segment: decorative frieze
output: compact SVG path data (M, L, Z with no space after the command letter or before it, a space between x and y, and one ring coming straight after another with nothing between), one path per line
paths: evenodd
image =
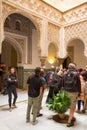
M69 11L63 13L63 24L69 24L80 21L83 19L87 18L87 3L85 4L80 6L76 8L72 9Z
M72 9L66 12L63 12L63 13L56 9L48 5L42 1L40 0L7 0L3 0L3 6L2 13L3 19L3 23L5 19L9 14L16 12L20 12L24 14L29 18L30 16L30 18L35 25L37 29L38 33L38 48L40 55L43 54L46 56L44 52L42 52L42 47L43 43L47 45L45 46L49 46L49 44L53 42L56 46L59 50L60 49L60 45L62 42L60 44L60 30L61 26L63 26L65 31L64 33L64 37L66 37L62 40L64 41L61 47L63 47L64 51L63 51L65 54L63 54L64 56L66 55L66 48L69 40L70 40L73 38L79 38L83 40L85 45L87 42L86 28L87 24L86 22L87 18L87 3L84 4L78 7ZM47 37L44 34L45 30L43 25L46 25L42 23L44 20L48 21L48 25L46 30L48 33L47 32ZM47 39L42 42L43 38L44 40L46 37ZM86 53L85 49L84 52L85 53ZM4 27L3 30L4 32ZM45 42L46 40L46 44ZM47 49L46 47L45 49ZM83 21L84 20L86 21ZM79 24L76 24L77 23Z
M5 3L5 1L11 3L9 2L13 3L12 2L16 5L17 5L18 8L18 6L21 7L26 10L29 10L32 14L37 15L41 17L44 17L50 20L55 22L57 25L58 21L60 24L60 20L62 16L61 15L62 13L56 9L54 8L53 8L42 1L40 0L14 0L16 1L12 0L3 0Z

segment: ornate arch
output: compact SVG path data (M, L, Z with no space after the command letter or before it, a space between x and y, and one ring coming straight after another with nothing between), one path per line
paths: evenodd
M84 39L83 39L79 37L73 37L67 41L66 46L67 47L71 41L77 40L81 41L84 45L85 47Z
M75 40L77 40L81 41L82 44L83 42L84 50L84 56L87 56L87 48L85 42L86 41L82 38L78 37L72 37L72 38L68 40L65 47L66 51L67 54L67 48L70 43Z
M19 63L23 63L23 53L21 48L17 41L15 39L5 35L5 39L8 43L9 41L9 45L10 43L15 49L17 53L17 62Z
M57 52L59 48L58 47L57 43L55 42L51 42L49 43L48 44L48 49L50 45L54 45L56 49Z
M84 55L87 56L86 52L87 54L87 44L86 46L87 40L87 34L86 36L87 28L86 30L87 26L87 21L82 21L84 22L80 22L72 25L67 26L64 28L65 32L65 37L64 42L65 42L64 46L66 50L68 43L69 45L69 41L71 41L73 39L78 39L82 41L84 45Z
M32 21L38 31L39 29L39 23L37 19L38 18L32 15L28 12L25 11L27 10L24 11L20 9L20 10L12 6L5 3L1 4L3 5L2 8L3 6L2 13L3 18L2 16L3 22L4 23L7 17L12 14L17 13L24 16L25 17L26 17Z
M3 37L2 42L4 39L4 24L7 17L12 14L17 13L24 16L25 17L26 17L31 20L34 25L35 25L38 35L38 45L37 46L40 51L41 46L40 45L40 39L42 24L42 19L31 14L25 10L26 11L19 9L18 9L12 6L5 3L2 3L2 9L3 7L2 12L2 19L3 25L2 23L3 33Z

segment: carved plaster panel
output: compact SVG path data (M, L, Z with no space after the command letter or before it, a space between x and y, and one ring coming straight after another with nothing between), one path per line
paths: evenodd
M26 58L26 41L23 37L23 39L17 38L14 37L14 38L20 46L22 48L23 58L23 63L27 63Z
M8 15L16 11L16 8L5 3L1 4L3 5L2 8L3 6L2 11L2 16L3 22L5 20Z
M13 39L14 40L14 45L15 45L16 50L18 50L18 53L21 54L19 55L20 57L22 57L22 61L20 62L27 63L27 50L26 50L27 49L27 37L21 36L16 34L11 34L11 33L5 32L5 34L7 38L11 37L11 39ZM20 55L21 55L21 56ZM20 60L19 61L20 61Z
M9 43L7 44L11 44L14 48L16 50L17 56L17 61L18 63L22 63L22 55L19 48L18 49L18 45L16 44L14 39L9 37L6 33L5 37L5 41Z
M20 7L25 10L25 11L30 13L30 14L35 16L38 17L42 18L44 17L46 18L53 23L59 24L62 25L69 24L85 18L87 17L87 3L83 4L85 5L80 5L80 6L63 13L49 5L40 0L14 0L16 1L12 0L2 0L5 2L8 2L9 4L13 2L13 5L16 7L12 7L10 6L7 8L5 3L4 3L5 5L3 11L5 8L6 12L5 10L6 14L9 10L9 12L11 11L13 12L15 10L20 8Z
M57 26L50 23L48 23L48 47L50 43L54 43L56 46L58 50L59 39L61 38L59 38L60 36L59 32L60 30L61 29Z
M19 8L15 8L15 7L3 2L2 6L3 5L2 16L3 16L3 21L5 21L5 20L8 15L12 14L12 13L15 13L15 12L20 12L20 9ZM37 17L33 15L31 15L29 14L28 16L27 12L26 13L27 15L24 15L25 17L29 18L30 15L30 19L33 20L34 23L36 23L36 24L38 31L41 24L41 18ZM17 2L16 3L19 3L20 1L17 0ZM22 10L21 13L23 13L24 14L24 12ZM16 0L15 0L16 1ZM25 10L26 11L26 10Z
M24 44L26 42L22 39L14 38L20 45L23 51L24 48Z
M38 47L40 54L41 52L41 44L40 46L42 32L42 28L43 18L46 18L48 21L49 22L48 27L48 44L52 42L58 47L58 43L60 43L60 27L56 25L59 25L57 24L63 25L65 29L65 38L64 40L66 44L64 44L65 49L66 48L68 41L72 38L79 37L77 38L83 39L84 43L86 43L87 41L87 34L82 32L87 32L86 29L87 23L84 22L76 24L74 23L80 21L79 22L83 19L87 19L87 4L82 5L69 11L62 13L56 9L48 5L40 0L7 0L3 0L3 20L10 14L15 12L17 11L21 12L28 15L27 16L28 18L29 16L36 25L38 32ZM67 24L71 26L69 26L65 27ZM10 4L8 4L4 3L6 2ZM72 24L73 22L73 25L70 24ZM86 52L85 50L84 53ZM11 6L12 5L14 6Z
M40 35L42 31L42 23L43 19L39 17L34 16L36 15L31 15L31 14L26 12L27 15L23 15L26 17L31 19L32 21L35 25L38 32L38 48L40 49L41 48L40 45L40 41L41 35ZM3 3L3 20L4 22L8 15L9 16L11 14L16 12L20 12L20 10L21 9L17 9L12 6L8 5L10 4ZM22 1L20 0L21 1L16 0L18 1L15 0L16 3L24 2L24 3L27 1ZM21 13L22 13L25 14L24 13L22 10ZM31 5L32 3L34 1L31 1ZM4 32L4 27L3 30ZM26 10L25 9L25 11L26 11ZM4 24L4 23L3 22L3 24Z
M87 48L87 44L86 46L87 42L87 20L83 22L82 22L69 26L65 27L65 40L64 38L65 45L64 43L65 47L66 48L71 40L75 39L79 39L84 43L85 49ZM86 52L87 54L87 50L85 50L84 51L85 55L87 55Z
M42 16L47 18L50 19L50 20L56 22L57 24L59 20L59 23L62 16L61 15L62 13L56 9L48 5L42 1L40 0L14 0L16 1L12 0L3 0L6 1L11 2L12 4L12 1L15 5L23 7L25 10L28 10L37 15L38 14L41 18Z
M78 7L64 13L63 16L63 24L71 23L75 22L79 20L83 20L81 19L87 18L87 4L85 4L83 5Z

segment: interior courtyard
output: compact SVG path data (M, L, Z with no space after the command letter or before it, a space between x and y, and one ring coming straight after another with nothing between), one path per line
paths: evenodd
M43 103L43 107L42 111L44 116L41 119L38 125L34 127L31 125L25 123L26 110L27 98L27 94L25 85L28 77L30 75L33 73L35 68L38 67L44 68L48 71L53 65L56 69L60 68L63 69L68 67L68 64L72 62L76 64L78 68L83 68L84 70L87 65L87 0L0 0L0 65L2 65L3 70L0 74L0 114L1 116L0 121L0 125L1 129L6 130L10 130L21 129L19 130L29 129L36 130L40 129L53 130L55 127L55 130L59 128L63 130L68 129L64 124L57 123L52 120L48 119L53 112L47 109L45 102L47 93L47 89L44 94ZM7 110L8 106L7 101L7 95L3 96L1 93L3 89L3 77L8 74L9 70L12 66L16 68L19 81L18 84L18 92L19 96L17 104L19 108L14 110L10 114ZM70 129L78 130L78 129L82 130L86 130L86 125L87 127L86 121L87 117L86 116L87 114L79 114L75 113L77 120L76 125ZM18 117L16 121L16 115L18 112Z

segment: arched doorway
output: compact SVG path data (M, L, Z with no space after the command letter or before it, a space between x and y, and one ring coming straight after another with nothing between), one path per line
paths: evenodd
M8 44L8 41L4 40L4 42L2 44L2 50L1 59L1 63L5 63L6 65L6 67L7 69L11 67L12 66L17 67L17 53L14 47L10 44L13 44L9 42Z
M5 38L3 43L2 44L2 52L1 61L5 62L7 67L14 66L18 69L18 75L20 79L19 78L21 88L24 88L24 83L29 72L28 71L36 66L37 66L35 61L33 61L34 59L39 61L38 50L37 46L38 42L38 32L36 27L32 21L30 19L23 15L16 13L12 13L14 14L10 14L6 19L4 23L4 30ZM11 53L6 55L4 50L7 49L9 50L8 53ZM6 58L5 58L8 55L9 59L8 61ZM5 55L5 57L3 56Z
M2 68L2 74L0 76L0 84L1 82L0 87L2 92L4 88L3 87L3 79L6 74L7 76L8 70L9 72L10 67L14 66L16 69L17 65L17 53L15 49L11 44L11 43L5 40L4 40L2 44L2 53L0 59L0 68ZM5 66L2 66L3 65Z
M67 57L68 57L72 60L70 61L76 63L76 65L80 68L85 68L85 67L87 64L87 59L84 55L84 44L82 40L78 39L74 39L70 40L70 42L68 43L67 50L67 54L68 52Z
M54 67L58 66L58 60L56 58L57 53L57 49L54 43L50 43L48 47L48 55L46 67L49 68L53 65L54 66L56 66Z

